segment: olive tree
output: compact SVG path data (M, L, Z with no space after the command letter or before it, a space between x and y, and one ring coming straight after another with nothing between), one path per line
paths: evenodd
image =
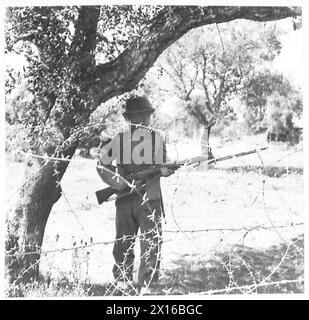
M204 26L189 32L168 48L160 60L162 68L174 84L173 89L182 102L186 112L198 121L201 129L201 150L206 152L209 141L210 129L216 122L229 124L231 120L235 120L235 112L229 102L237 96L242 96L244 90L262 67L265 68L280 53L281 44L278 37L279 31L272 25L264 25L257 27L254 22L241 21L237 20L227 24Z

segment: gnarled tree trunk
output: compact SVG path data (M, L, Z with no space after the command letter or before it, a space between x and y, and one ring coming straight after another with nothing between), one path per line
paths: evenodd
M26 169L24 181L19 191L18 199L14 209L10 212L7 223L7 237L5 246L7 254L6 257L6 275L9 282L27 282L32 278L37 278L39 271L40 250L43 242L44 232L49 215L54 204L61 196L60 180L65 172L69 162L65 161L45 160L39 157L30 157L26 164ZM73 156L76 146L69 149L69 157Z

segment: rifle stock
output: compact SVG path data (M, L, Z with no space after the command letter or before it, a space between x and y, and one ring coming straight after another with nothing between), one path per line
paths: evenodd
M140 172L135 173L128 176L125 178L128 180L136 179L137 180L144 178L150 178L160 174L160 168L164 167L165 166L171 169L176 169L180 167L180 165L178 164L168 164L166 165L162 165L143 170ZM117 191L111 187L107 187L107 188L102 189L95 192L97 199L99 205L109 200L108 199L114 194L118 192Z
M116 190L110 187L109 187L102 189L95 192L97 199L99 205L106 201L115 193L116 193Z

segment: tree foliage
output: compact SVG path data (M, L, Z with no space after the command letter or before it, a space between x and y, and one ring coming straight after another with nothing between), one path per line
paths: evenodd
M298 9L294 8L224 7L175 7L153 6L100 6L83 7L74 6L70 7L16 7L7 9L6 33L6 52L14 51L25 56L27 61L23 75L27 80L27 91L36 95L35 100L27 105L28 116L23 117L23 122L32 128L29 136L32 140L30 144L33 150L40 153L47 151L42 148L54 136L63 141L75 134L77 140L82 127L87 123L90 115L101 103L112 97L134 89L161 52L189 30L200 25L233 20L240 17L260 21L266 21L299 14ZM197 50L207 52L207 60L211 60L210 56L219 46L211 45ZM6 82L8 91L14 86L13 73L8 70L10 81ZM235 73L240 71L236 68L230 68L231 74L226 76L236 81ZM219 97L223 93L218 93L217 101L225 100ZM227 56L226 63L230 64L231 59ZM209 36L204 32L204 39Z
M168 49L167 53L163 55L161 65L174 83L174 89L179 97L185 102L186 110L202 124L207 124L211 118L221 120L235 118L234 110L229 105L230 100L241 93L247 85L247 83L264 64L272 60L279 54L281 46L275 26L265 26L258 28L253 24L236 21L227 25L213 26L202 27L192 31L183 37Z
M64 140L72 134L72 128L78 129L88 121L89 115L96 107L93 97L89 91L85 80L98 61L102 63L115 59L127 46L130 39L140 33L140 28L148 24L154 13L159 10L155 7L109 6L104 6L100 8L91 7L86 10L79 7L33 7L9 8L7 14L6 51L13 51L26 57L27 63L25 69L24 76L27 80L27 91L31 94L35 94L36 100L25 104L29 113L22 118L22 122L36 128L30 133L33 138L32 147L42 145L43 132L58 130L63 136ZM6 85L9 91L15 84L13 80ZM9 75L13 76L8 70Z
M299 89L292 85L290 81L281 74L279 74L270 70L262 70L251 77L247 82L241 98L246 106L245 115L247 128L250 128L250 132L255 133L265 132L266 130L279 132L285 135L289 131L293 132L293 126L288 122L300 117L302 113L302 97ZM287 121L283 118L292 118Z

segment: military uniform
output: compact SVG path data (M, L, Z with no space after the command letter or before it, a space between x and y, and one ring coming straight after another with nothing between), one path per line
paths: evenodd
M113 274L116 281L127 280L132 280L133 265L134 263L134 242L139 228L140 230L140 246L141 250L138 280L139 286L147 285L158 280L161 255L162 230L161 219L163 212L163 204L159 176L151 178L146 178L143 182L145 186L138 194L135 190L130 194L123 196L128 190L119 191L116 201L116 239L113 250L113 254L115 261L113 268ZM156 156L158 152L163 152L163 162L166 163L166 152L165 143L156 145L155 140L158 136L158 132L151 130L151 134L148 136L151 141L145 141L152 144L152 163L142 164L124 163L122 157L125 145L124 138L125 132L119 134L120 140L120 160L117 166L119 174L124 177L147 168L155 163ZM104 180L111 186L116 188L115 179ZM131 151L137 144L141 141L131 141ZM147 99L146 103L146 112L151 112L149 104L147 109ZM127 103L127 113L133 109ZM134 99L134 106L139 106ZM130 128L132 134L135 132ZM141 110L145 105L142 105ZM140 130L136 127L135 130ZM163 150L158 149L163 147Z

